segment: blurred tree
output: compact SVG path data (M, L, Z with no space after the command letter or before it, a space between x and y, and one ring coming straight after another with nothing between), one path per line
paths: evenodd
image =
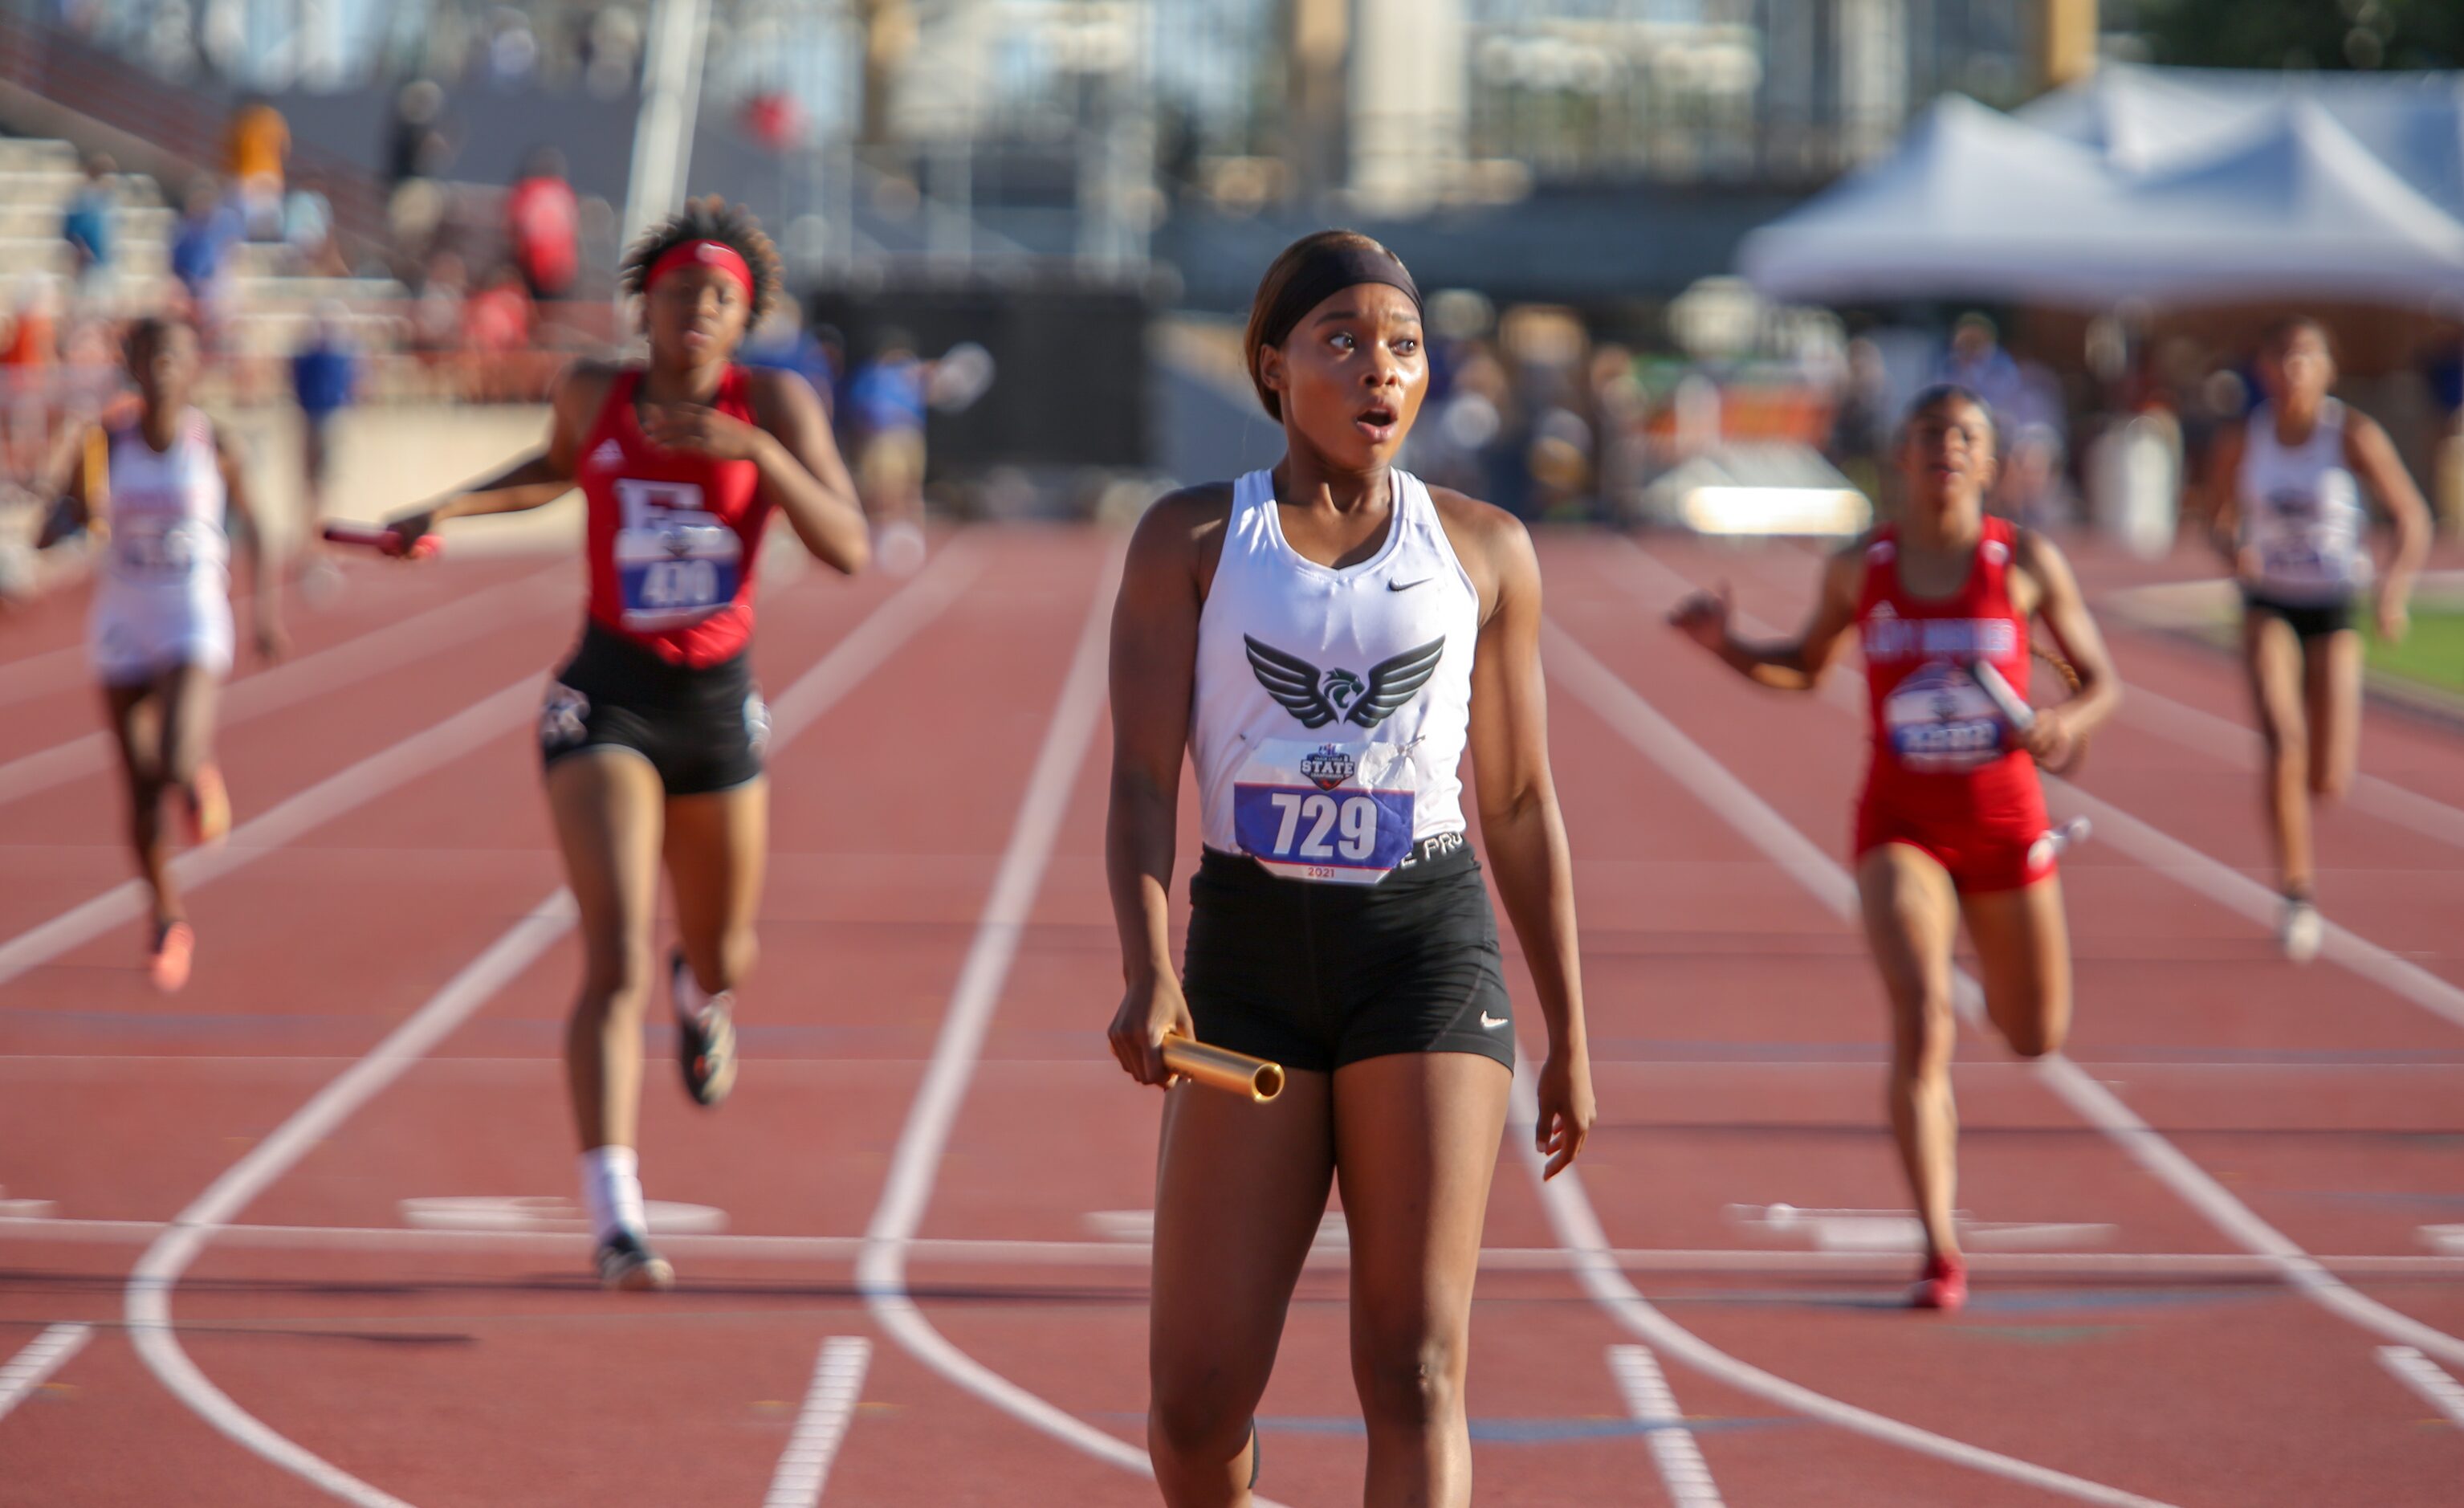
M2415 69L2464 69L2464 0L2108 0L2107 28L2138 35L2146 44L2151 62L2174 65L2255 68Z

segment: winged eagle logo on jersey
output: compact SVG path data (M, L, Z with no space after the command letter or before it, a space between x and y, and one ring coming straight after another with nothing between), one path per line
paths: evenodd
M1409 702L1432 676L1445 648L1442 636L1374 665L1365 676L1342 668L1322 671L1306 661L1244 634L1250 663L1262 686L1305 727L1314 729L1341 720L1364 728L1374 728Z

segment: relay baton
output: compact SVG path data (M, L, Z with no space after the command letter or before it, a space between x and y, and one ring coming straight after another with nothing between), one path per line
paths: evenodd
M1199 1042L1177 1033L1166 1035L1160 1049L1166 1068L1199 1084L1245 1097L1257 1104L1270 1101L1282 1093L1286 1076L1284 1069L1276 1063Z
M399 537L390 529L383 526L334 521L322 525L322 538L331 543L374 549L384 553L416 561L431 559L441 553L442 538L432 533L423 534L405 547L398 547Z
M2057 855L2086 842L2092 834L2092 825L2088 817L2079 814L2066 821L2047 833Z
M1998 713L2013 731L2024 735L2032 728L2035 720L2035 709L2012 688L2010 684L1989 661L1978 659L1969 662L1967 667L1969 676L1994 705Z

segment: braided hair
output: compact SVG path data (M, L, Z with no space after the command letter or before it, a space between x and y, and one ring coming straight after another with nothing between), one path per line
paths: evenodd
M671 250L699 240L718 241L737 251L752 273L754 284L746 328L757 327L783 295L783 266L776 248L751 211L715 195L688 202L680 211L646 231L627 252L619 270L620 286L628 294L641 296L649 270Z

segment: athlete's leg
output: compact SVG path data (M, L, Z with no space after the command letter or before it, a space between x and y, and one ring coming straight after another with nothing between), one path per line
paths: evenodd
M153 916L157 929L183 917L183 906L168 867L168 854L162 831L162 799L165 790L162 698L154 681L140 681L123 685L105 684L102 692L120 757L123 783L129 805L129 838L142 874L153 896Z
M218 676L204 667L191 663L165 672L159 683L162 701L162 754L164 776L169 785L194 790L200 769L211 762L212 730L219 688Z
M1169 1092L1159 1145L1151 1293L1149 1447L1162 1497L1172 1508L1239 1508L1251 1502L1250 1429L1279 1345L1290 1295L1325 1209L1334 1157L1330 1076L1294 1069L1279 1098L1262 1106L1187 1082Z
M2300 642L2290 625L2273 613L2251 610L2244 618L2244 648L2259 731L2264 743L2263 790L2284 894L2307 897L2314 883L2308 794L2310 743L2302 692L2302 657Z
M2030 1059L2059 1050L2066 1038L2072 1006L2071 959L2058 876L2049 876L2018 889L1963 896L1960 906L1976 951L1988 1014L2013 1052Z
M1890 1001L1892 1043L1887 1099L1891 1127L1931 1253L1951 1258L1959 1253L1954 1222L1957 1120L1949 1072L1956 1032L1953 1000L1952 948L1959 914L1956 894L1948 875L1935 858L1906 844L1885 842L1860 855L1857 875L1867 943Z
M564 756L547 767L545 783L570 889L576 899L584 955L584 977L568 1025L565 1066L581 1148L634 1145L642 1064L642 1015L652 989L651 955L663 797L659 777L647 760L630 750L602 745Z
M2363 646L2360 632L2348 629L2312 638L2303 644L2305 703L2311 738L2308 789L2314 796L2340 800L2348 789L2355 769L2362 711Z
M1512 1075L1496 1059L1465 1053L1413 1053L1379 1056L1345 1065L1333 1076L1338 1177L1350 1236L1353 1371L1368 1430L1367 1508L1461 1508L1471 1501L1471 1463L1463 1401L1470 1309L1485 1208L1508 1104Z
M755 924L766 867L767 780L758 778L725 791L666 799L665 863L671 882L682 947L695 981L708 995L733 989L751 972L759 949Z

